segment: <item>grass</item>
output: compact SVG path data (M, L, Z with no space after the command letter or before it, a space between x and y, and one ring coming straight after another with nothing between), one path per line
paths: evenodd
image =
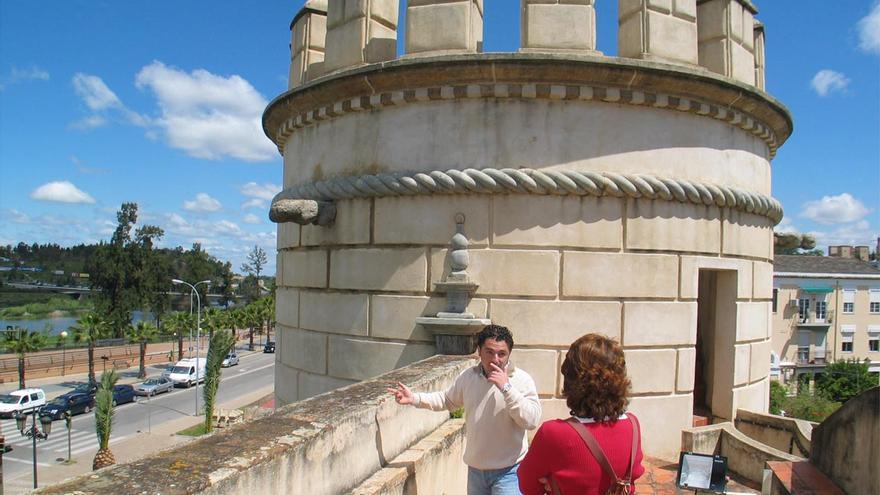
M196 425L177 432L178 435L181 435L195 437L201 436L206 434L204 421Z
M0 317L10 319L30 319L46 317L55 311L60 311L66 313L71 313L86 310L91 308L90 304L82 302L65 297L53 297L45 302L34 302L22 305L9 307L0 309Z

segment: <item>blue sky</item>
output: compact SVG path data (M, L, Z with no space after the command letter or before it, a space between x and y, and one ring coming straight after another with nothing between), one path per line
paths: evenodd
M162 246L189 246L196 241L220 259L231 261L237 270L255 243L274 253L275 228L267 219L268 200L281 188L282 160L259 126L264 105L287 88L289 22L303 1L155 0L144 2L85 0L1 0L0 5L0 244L56 242L65 245L108 239L115 224L115 212L125 200L140 205L140 222L158 225L167 231ZM875 245L880 231L880 3L872 0L848 0L834 4L823 0L758 0L759 16L767 31L767 91L787 105L795 119L795 132L773 161L773 195L782 202L787 214L778 229L814 233L820 247L838 243ZM515 51L519 43L518 0L486 0L485 51ZM616 0L598 0L598 48L608 55L616 54ZM267 270L274 273L274 255Z

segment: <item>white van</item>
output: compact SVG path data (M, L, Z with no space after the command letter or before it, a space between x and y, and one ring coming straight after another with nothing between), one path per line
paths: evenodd
M173 367L162 374L169 379L176 385L181 385L189 387L198 382L203 382L205 377L206 358L191 358L178 361Z
M43 407L46 403L46 399L44 391L38 388L27 388L13 391L7 394L0 395L0 417L5 418L13 417L14 414L20 412L30 413L36 408Z

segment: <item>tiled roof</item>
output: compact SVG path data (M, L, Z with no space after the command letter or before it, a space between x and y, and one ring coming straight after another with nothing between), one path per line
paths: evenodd
M774 273L811 273L880 275L880 270L870 263L856 259L824 256L798 255L775 255L774 268Z

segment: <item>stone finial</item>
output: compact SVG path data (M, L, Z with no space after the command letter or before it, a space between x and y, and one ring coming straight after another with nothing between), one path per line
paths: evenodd
M277 223L287 223L291 222L303 225L311 224L325 226L329 226L335 221L336 213L336 207L334 202L330 201L319 201L303 199L280 199L273 202L270 208L269 217L272 222Z
M334 0L329 2L328 8L325 73L345 68L366 64L391 60L396 57L396 47L399 0Z
M755 21L754 16L757 12L755 6L748 0L697 0L699 50L699 65L712 71L735 79L747 84L754 85L756 80L755 43Z
M521 35L523 51L559 51L596 52L596 27L595 0L521 0Z
M420 54L428 52L456 52L473 53L482 51L483 39L483 0L408 0L407 7L405 49L407 54Z
M288 89L292 89L320 76L322 72L325 55L325 42L327 30L327 0L310 0L293 19L290 26L291 34L290 53L291 57Z
M760 21L755 21L754 34L755 77L755 85L759 88L757 89L765 90L766 61L765 60L765 33L764 26Z
M697 0L619 0L619 13L618 50L621 57L665 61L676 63L698 64L697 37Z

